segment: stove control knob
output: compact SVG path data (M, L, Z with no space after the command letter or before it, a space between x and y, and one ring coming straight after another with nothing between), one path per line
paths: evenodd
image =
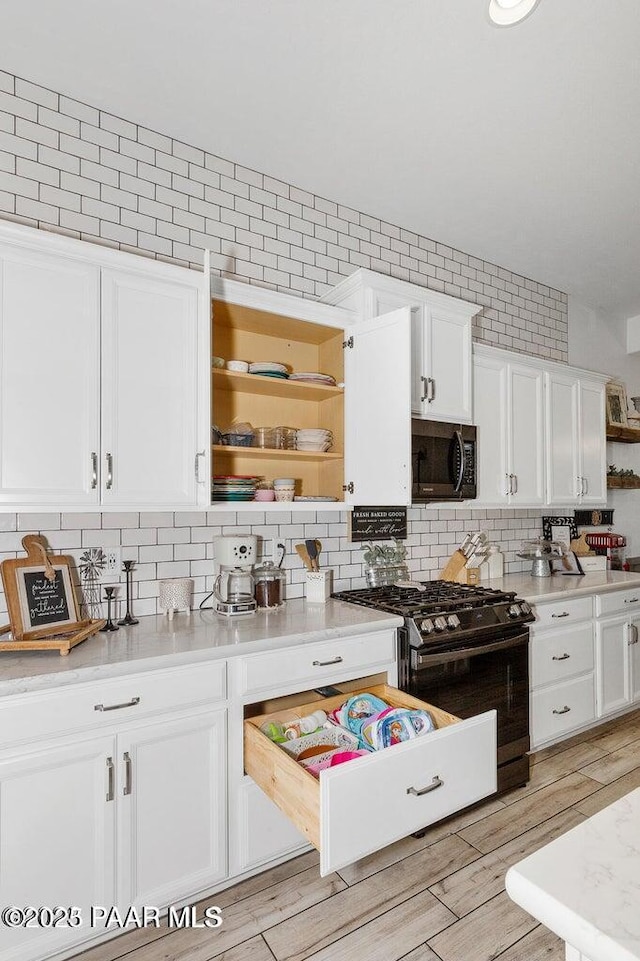
M437 616L434 621L435 627L437 631L444 631L447 627L447 622L445 616Z
M447 617L447 625L450 630L454 630L460 627L460 622L459 618L456 614L452 614Z
M516 618L521 616L519 604L511 604L508 609L508 616L511 618Z
M529 604L525 601L524 601L520 603L520 610L523 615L527 615L531 613L531 608Z
M423 633L428 634L432 633L434 629L433 620L426 618L421 621L421 629Z

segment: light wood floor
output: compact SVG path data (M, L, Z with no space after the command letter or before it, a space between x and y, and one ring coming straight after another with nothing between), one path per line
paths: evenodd
M456 816L430 829L424 839L408 838L323 880L319 875L317 854L310 853L221 892L201 904L218 904L222 909L223 925L217 929L139 929L77 956L74 961L297 961L485 961L563 961L563 944L509 899L503 887L507 867L640 785L640 710L534 755L530 785Z

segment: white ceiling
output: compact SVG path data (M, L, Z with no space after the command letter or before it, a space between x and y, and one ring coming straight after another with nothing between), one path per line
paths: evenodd
M60 0L3 0L0 68L357 209L444 242L557 287L618 317L640 314L640 3L636 0L542 0L534 14L519 26L500 30L488 24L486 0Z

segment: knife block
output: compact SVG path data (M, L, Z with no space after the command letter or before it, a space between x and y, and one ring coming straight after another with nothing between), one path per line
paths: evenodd
M460 573L466 569L466 556L459 550L455 550L444 567L439 576L439 580L454 581L461 583L466 583L466 578L463 582L459 580Z

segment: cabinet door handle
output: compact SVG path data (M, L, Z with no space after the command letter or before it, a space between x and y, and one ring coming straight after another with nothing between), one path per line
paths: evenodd
M512 475L508 474L505 474L506 481L507 481L505 493L505 497L512 493L511 484L511 479Z
M582 493L583 495L587 495L589 490L588 479L589 478L584 477L582 478L583 482L583 489Z
M332 659L325 661L314 660L312 663L313 666L330 666L335 664L342 663L343 659L340 655Z
M634 597L630 599L625 599L624 602L626 604L631 604L636 603L640 600L639 599L638 597Z
M125 785L122 793L126 796L132 794L132 761L129 752L124 752L123 757L125 768Z
M560 715L568 713L571 709L569 706L565 705L562 709L553 709L553 714Z
M106 801L109 802L114 800L115 796L114 790L115 774L114 762L112 757L107 757L106 761L107 771L107 788Z
M512 480L512 484L511 493L515 495L518 491L518 480L517 475L514 474L510 475L510 476Z
M429 382L430 378L428 378L423 375L421 377L421 381L423 385L423 391L422 395L420 399L421 403L428 401L429 389Z
M94 711L104 712L122 709L135 706L140 703L140 696L131 699L130 701L111 705L103 705L102 703L94 705Z
M561 613L557 614L556 613L552 614L552 618L562 618L570 616L570 613L565 611Z
M435 401L436 391L435 380L432 378L428 378L429 391L428 396L428 403Z
M113 457L111 453L106 453L107 472L106 487L107 490L111 490L113 485Z
M559 656L554 655L552 656L552 660L557 661L562 661L570 658L569 654L565 652L563 655Z
M204 483L204 480L201 480L200 475L199 468L200 458L204 458L205 454L204 450L195 454L194 464L194 468L195 478L197 483Z
M627 625L628 629L628 645L630 646L638 643L639 636L638 627L634 624L630 623Z
M583 491L582 479L579 475L576 478L576 497L580 497L582 495Z
M92 452L91 455L92 468L91 477L91 489L94 490L97 488L98 480L98 457L96 452Z
M420 789L417 789L413 786L406 789L406 793L409 795L413 795L419 797L431 792L439 788L444 785L444 781L437 775L433 777L433 778L431 783L425 787Z

